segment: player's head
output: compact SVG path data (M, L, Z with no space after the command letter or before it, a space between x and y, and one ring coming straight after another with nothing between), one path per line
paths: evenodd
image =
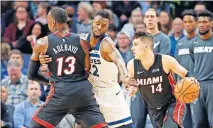
M188 9L190 10L186 10L182 12L183 22L184 28L188 34L189 34L195 31L197 26L197 16L196 12L192 9Z
M66 26L66 23L68 19L68 15L66 11L67 10L65 10L61 8L55 7L56 8L52 8L49 12L47 16L48 26L50 31L53 32L57 31L59 27L63 27L65 30Z
M146 25L148 30L149 29L156 29L154 28L158 27L159 18L157 13L155 9L149 8L151 9L148 9L145 13L144 22Z
M107 10L103 9L103 10L98 11L95 16L92 24L92 29L94 37L98 38L102 36L108 29L110 21L110 14Z
M207 10L205 10L197 14L198 19L198 23L197 21L200 35L205 35L213 29L211 29L211 25L212 17L213 17L211 12Z
M140 59L143 55L147 53L147 51L153 51L154 44L152 35L150 33L144 32L135 32L134 36L133 45L131 50L132 50L135 57L135 59Z

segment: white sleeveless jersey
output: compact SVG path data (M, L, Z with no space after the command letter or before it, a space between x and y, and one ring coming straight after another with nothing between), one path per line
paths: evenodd
M114 62L109 62L105 60L102 58L100 50L101 42L106 39L112 39L106 35L103 35L103 36L98 42L92 49L90 53L90 63L91 67L90 68L90 72L89 79L91 83L95 86L100 87L108 87L112 86L116 84L118 84L118 69Z

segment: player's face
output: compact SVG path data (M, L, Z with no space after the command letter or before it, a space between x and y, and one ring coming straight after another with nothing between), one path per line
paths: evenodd
M183 21L184 28L188 34L189 34L195 31L195 30L197 26L197 25L196 21L194 17L189 15L185 15L187 16L184 16Z
M159 23L159 19L156 15L156 12L151 10L149 12L148 10L145 14L144 22L146 25L148 29L154 29L157 25L158 21Z
M133 41L133 45L131 49L132 50L135 57L135 59L139 59L142 57L140 56L144 56L143 55L147 46L146 44L142 42L142 40L138 38L139 39L134 39Z
M203 16L205 17L199 17L198 20L198 24L199 32L201 35L205 35L206 34L211 30L211 19L210 21L209 17L207 17Z
M56 23L54 19L53 18L50 13L48 13L47 18L48 23L48 27L51 32L55 32L56 31L55 28Z
M104 34L108 29L109 25L109 19L105 18L102 17L98 15L98 16L95 17L92 25L92 30L94 37L98 38Z

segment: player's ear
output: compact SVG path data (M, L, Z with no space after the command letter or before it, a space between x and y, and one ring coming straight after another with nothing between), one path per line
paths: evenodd
M52 22L54 26L56 23L56 21L54 20Z

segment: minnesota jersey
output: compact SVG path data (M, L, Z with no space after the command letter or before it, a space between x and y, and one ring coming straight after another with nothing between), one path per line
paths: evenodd
M134 60L134 64L135 78L137 81L139 85L139 90L142 97L148 106L148 107L153 108L159 108L163 106L172 98L174 98L174 96L172 92L172 86L170 85L169 76L170 78L169 74L165 73L165 72L162 65L162 55L160 54L155 54L155 59L153 64L148 71L143 66L140 60Z
M102 58L100 50L101 42L106 39L112 39L105 34L99 39L99 40L96 45L92 48L91 47L90 56L90 65L91 65L89 73L90 73L89 78L89 80L93 82L93 85L98 86L108 87L114 85L118 83L117 78L118 80L118 71L117 67L113 62L109 62L105 60ZM89 35L88 37L90 37Z
M52 34L48 35L48 41L49 43L48 48L46 54L50 56L52 58L52 62L48 63L49 70L51 73L50 80L51 82L66 81L77 81L87 79L88 75L86 71L85 70L84 65L85 57L85 53L82 48L80 42L80 37L76 34L71 33L64 37L61 37L55 34Z

